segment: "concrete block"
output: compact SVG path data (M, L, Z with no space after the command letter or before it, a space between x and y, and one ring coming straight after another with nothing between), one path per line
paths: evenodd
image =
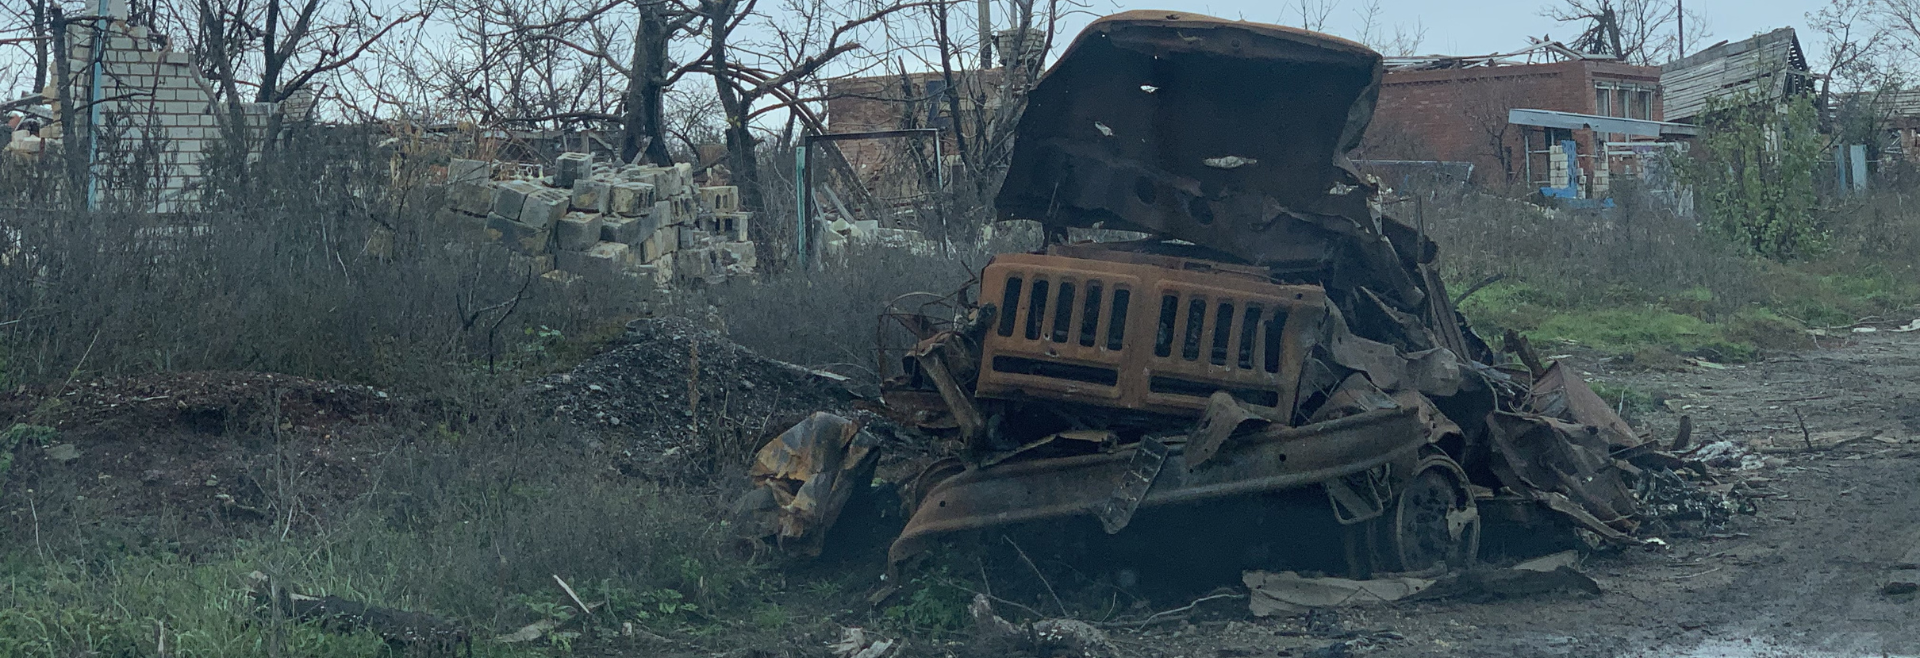
M676 224L689 223L693 222L699 215L699 208L697 202L691 194L684 194L671 199L673 212Z
M492 164L481 160L453 159L449 161L447 179L450 184L457 183L484 183L492 178Z
M757 267L757 248L754 242L724 242L716 245L716 250L720 255L721 265L726 268L728 275L737 275L754 271Z
M655 202L653 209L651 212L650 217L654 219L657 225L666 226L674 224L675 220L673 214L671 202L666 200L660 200Z
M587 252L589 277L604 277L610 279L623 273L637 263L630 247L624 243L602 242L595 245Z
M609 208L614 214L625 216L635 216L648 213L654 204L655 187L644 183L622 182L610 185Z
M642 165L627 165L618 170L618 176L621 180L659 186L657 175L661 168Z
M698 187L698 198L701 205L715 213L727 213L739 211L739 201L738 188L733 186Z
M654 226L650 217L622 217L615 215L602 215L600 240L638 246L650 235Z
M641 261L651 263L669 257L679 249L679 232L674 226L656 228L649 237L644 240L641 249Z
M718 261L718 256L713 249L707 248L680 249L674 253L672 259L678 275L684 280L700 279L705 280L723 273Z
M729 241L748 241L748 227L752 216L752 212L731 212L715 214L715 227L714 232Z
M571 212L558 219L554 231L555 244L558 249L570 251L584 251L591 248L601 239L602 225L602 216L598 214Z
M586 250L572 251L561 250L553 253L555 260L555 267L559 270L581 275L587 274L590 267Z
M531 256L546 255L550 250L551 232L545 228L528 225L496 214L488 217L488 230L500 234L499 240L508 248L517 253Z
M561 153L556 159L556 169L553 183L554 187L572 188L577 180L591 179L593 160L591 153L575 152Z
M673 164L672 171L677 181L678 188L676 194L683 193L692 194L693 190L693 175L691 163L682 162Z
M527 195L524 205L519 216L519 221L524 224L550 230L567 212L571 195L564 191L551 189L538 189Z
M609 212L610 194L611 188L609 182L593 179L581 179L574 182L570 203L573 209L579 211L605 214Z
M642 175L652 177L652 181L656 188L657 196L661 198L668 198L688 192L688 183L690 176L683 179L677 167L669 167L647 166L642 169Z
M527 194L533 189L522 181L510 181L493 187L494 194L491 212L517 222L525 202Z
M444 189L448 207L473 215L485 215L493 209L495 190L491 187L483 184L470 182L448 184Z

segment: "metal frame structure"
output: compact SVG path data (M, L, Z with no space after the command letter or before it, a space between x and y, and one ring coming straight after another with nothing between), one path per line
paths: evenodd
M813 181L811 161L815 143L910 137L934 137L936 186L945 188L943 143L940 129L924 128L844 133L814 134L805 135L796 152L795 164L797 237L796 242L796 255L803 271L811 268L813 247L812 232Z

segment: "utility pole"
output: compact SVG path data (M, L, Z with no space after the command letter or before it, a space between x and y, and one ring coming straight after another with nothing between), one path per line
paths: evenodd
M1677 21L1676 38L1677 41L1676 45L1678 54L1676 59L1681 59L1685 57L1684 22L1684 0L1676 0L1676 17Z
M993 67L993 63L991 58L993 50L990 0L978 0L977 6L978 16L978 32L980 43L980 60L976 68L981 72Z

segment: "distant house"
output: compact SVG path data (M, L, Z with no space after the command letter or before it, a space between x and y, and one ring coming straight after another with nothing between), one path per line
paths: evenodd
M1731 99L1750 95L1764 102L1779 102L1796 95L1815 92L1814 78L1793 28L1780 28L1741 41L1720 43L1692 55L1661 66L1659 82L1666 95L1666 118L1671 121L1693 123L1705 112L1713 99Z
M951 170L958 164L960 139L973 140L984 127L987 135L1001 134L994 122L1014 119L1014 115L998 111L1010 95L1017 97L1024 89L1007 89L1009 68L1026 76L1037 75L1046 50L1045 32L1032 28L1019 40L1014 30L1002 30L994 39L994 49L1002 59L999 67L982 70L926 71L838 79L828 82L826 109L827 132L831 134L864 133L933 128L940 131L939 151L944 161L939 165ZM924 138L833 141L857 176L880 197L905 197L917 193L910 187L902 190L899 173L907 168L930 166L936 144ZM1007 61L1017 52L1019 61ZM971 144L971 150L980 151L978 144Z
M1638 160L1649 145L1691 130L1667 124L1659 67L1629 65L1610 56L1581 52L1555 42L1539 42L1522 51L1485 56L1389 58L1374 119L1359 162L1363 168L1381 170L1423 162L1449 166L1456 171L1470 164L1472 181L1483 184L1518 184L1559 191L1558 196L1604 197L1614 176L1638 172Z

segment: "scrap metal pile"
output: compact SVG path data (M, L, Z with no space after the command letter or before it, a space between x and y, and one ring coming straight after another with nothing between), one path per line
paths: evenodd
M1469 563L1476 553L1483 509L1564 520L1596 541L1633 542L1639 517L1629 473L1672 467L1568 368L1504 365L1454 309L1436 268L1437 249L1419 228L1385 213L1377 184L1356 172L1344 153L1358 144L1373 112L1383 68L1380 54L1354 42L1291 28L1151 10L1109 16L1089 26L1031 92L998 208L1004 218L1038 220L1053 238L1044 252L1000 255L982 272L977 291L883 316L916 342L902 353L881 350L886 412L955 448L905 487L911 517L890 550L895 565L952 533L1033 522L1096 520L1106 533L1123 533L1138 510L1292 490L1323 489L1326 508L1360 547L1357 571L1418 571ZM817 549L845 487L858 486L874 455L849 427L813 420L769 444L755 470L756 481L775 492L782 542ZM1067 228L1120 229L1152 235L1136 242L1066 244ZM795 470L799 454L819 468Z

